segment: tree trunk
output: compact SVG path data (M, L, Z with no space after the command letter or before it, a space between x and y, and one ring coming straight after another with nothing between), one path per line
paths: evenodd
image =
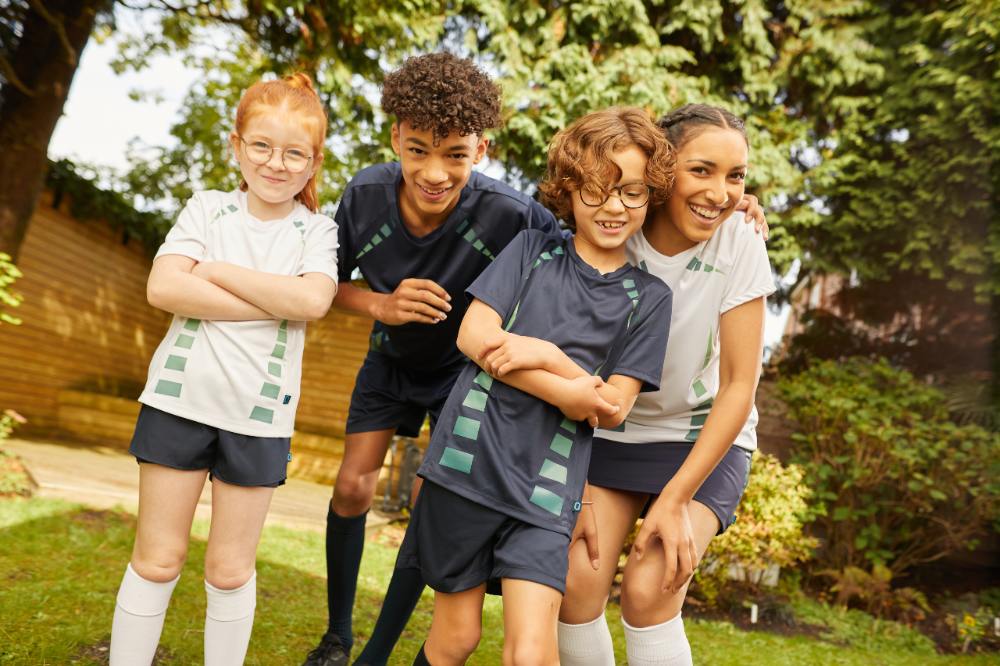
M4 83L0 105L0 251L16 256L43 185L47 166L47 148L56 124L62 112L82 51L90 36L98 13L109 8L109 0L39 0L30 3L23 24L23 32L10 63L14 73L27 92L10 81Z

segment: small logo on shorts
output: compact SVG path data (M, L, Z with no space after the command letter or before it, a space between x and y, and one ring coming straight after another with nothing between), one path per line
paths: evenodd
M292 454L290 453L288 453L287 457L287 461L290 462L292 461Z

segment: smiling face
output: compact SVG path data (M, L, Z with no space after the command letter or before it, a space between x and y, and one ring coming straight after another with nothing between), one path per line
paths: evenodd
M661 253L672 256L711 238L715 231L732 212L744 195L748 153L746 141L741 133L732 129L708 127L695 134L681 146L677 153L675 180L670 198L665 205L656 211L655 222L647 227L646 235L651 244Z
M241 132L232 134L230 138L232 148L237 158L242 176L247 185L248 209L251 214L262 220L280 219L292 211L295 205L295 199L318 168L321 157L312 143L313 132L307 118L297 113L273 107L266 107L254 113L247 119ZM294 173L286 168L282 156L293 151L312 157L302 171ZM263 144L274 148L270 158L262 164L255 164L254 152L263 150ZM292 163L291 156L286 161Z
M463 188L470 178L473 166L482 160L489 143L488 139L475 134L463 136L454 131L435 142L432 129L416 130L405 120L392 125L392 146L399 158L402 169L402 182L399 195L400 207L404 221L413 232L426 233L443 223L458 202Z
M574 239L575 248L582 259L602 273L610 272L620 267L625 262L625 241L641 228L647 211L648 203L636 208L627 208L619 195L619 190L615 190L602 205L589 207L581 197L580 190L572 192L572 211L576 227ZM641 184L645 186L647 155L639 148L633 144L611 154L611 159L621 171L621 176L616 182L603 184L605 193L620 186L625 193L629 191L628 185Z

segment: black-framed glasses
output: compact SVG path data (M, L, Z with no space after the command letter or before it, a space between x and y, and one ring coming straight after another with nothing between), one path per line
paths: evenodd
M243 146L246 157L253 164L260 166L268 163L276 150L280 152L282 163L285 169L291 173L300 173L306 169L314 158L306 152L297 148L276 148L267 142L260 139L249 141L238 135Z
M651 188L644 183L637 182L624 184L606 189L590 183L585 184L579 191L581 202L590 207L599 207L606 203L611 196L617 196L626 208L634 209L643 207L648 203Z

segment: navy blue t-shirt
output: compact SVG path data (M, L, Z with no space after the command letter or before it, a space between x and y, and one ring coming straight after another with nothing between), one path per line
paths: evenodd
M585 370L606 379L615 373L643 380L643 390L658 390L670 322L672 292L661 280L629 264L604 276L577 256L572 239L532 230L520 233L467 291L499 313L506 331L551 341ZM526 522L571 535L575 521L574 502L580 498L587 472L593 431L587 423L568 421L556 407L492 378L470 361L458 378L443 409L419 474L459 495Z
M520 231L528 228L554 232L558 226L552 214L533 199L490 177L474 172L461 193L459 202L442 226L423 237L413 236L402 222L398 204L398 190L402 174L400 164L393 162L373 166L360 171L348 185L335 216L338 227L338 262L340 282L348 281L357 266L372 291L391 294L405 278L431 279L449 292L452 298L447 319L436 324L412 323L391 327L376 320L371 333L371 348L394 359L401 365L418 370L435 370L463 362L464 358L455 345L459 326L468 304L465 295L466 289Z

